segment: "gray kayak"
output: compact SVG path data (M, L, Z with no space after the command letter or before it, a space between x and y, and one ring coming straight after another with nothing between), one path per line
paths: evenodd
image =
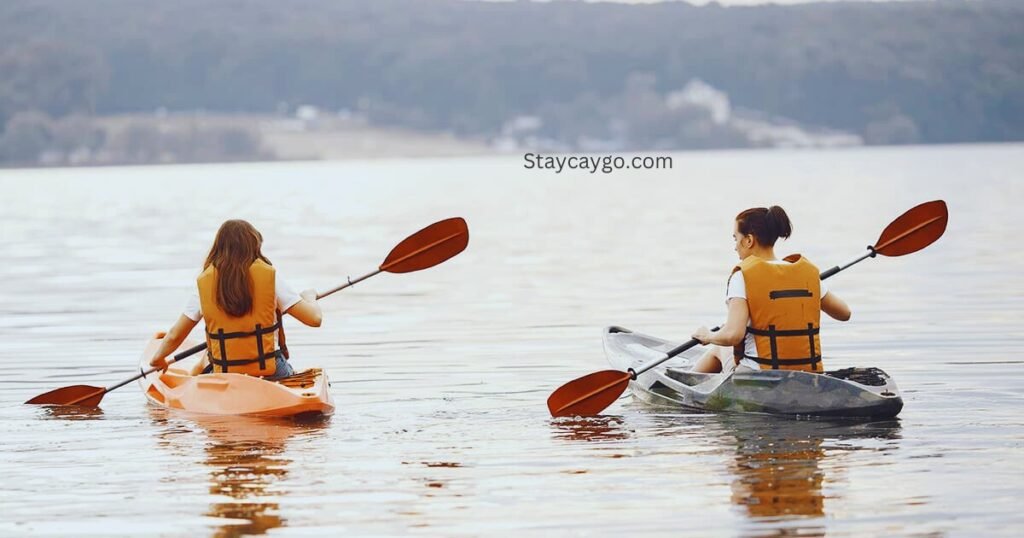
M840 417L863 417L886 418L895 417L904 405L899 390L889 375L877 368L849 368L819 374L799 371L738 369L720 374L695 373L689 370L705 350L698 345L640 376L629 385L634 397L648 404L709 411ZM613 368L625 371L665 357L666 353L680 344L614 326L604 329L603 342L606 355Z

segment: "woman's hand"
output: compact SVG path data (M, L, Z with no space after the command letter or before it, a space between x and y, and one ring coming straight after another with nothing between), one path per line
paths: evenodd
M703 345L706 345L710 343L712 336L711 332L706 326L700 326L691 336Z
M198 322L193 320L182 313L177 321L163 338L158 348L149 362L150 366L157 367L162 371L166 371L170 363L174 362L173 360L169 361L166 358L183 343L185 339Z
M315 303L317 300L318 292L314 289L308 289L300 292L300 297L308 302Z
M162 371L166 371L170 363L166 359L166 357L160 357L154 356L149 363L151 367L155 367Z

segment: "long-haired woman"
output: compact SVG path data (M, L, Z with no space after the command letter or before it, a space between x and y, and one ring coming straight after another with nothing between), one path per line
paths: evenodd
M166 357L177 349L200 320L205 320L205 335L208 346L206 356L194 373L222 372L239 373L275 379L289 376L295 373L287 358L281 314L288 314L308 326L317 327L321 324L322 312L317 302L315 290L310 289L297 294L283 281L262 251L262 235L245 220L228 220L220 227L198 278L196 288L182 314L164 338L149 364L167 369Z

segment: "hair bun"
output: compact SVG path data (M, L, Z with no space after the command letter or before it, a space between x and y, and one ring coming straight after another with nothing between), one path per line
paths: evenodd
M792 227L787 214L780 206L773 205L768 208L766 216L766 220L769 225L777 236L783 238L788 238L792 233Z
M769 208L759 207L747 209L738 214L736 218L737 228L742 235L751 234L755 236L759 244L770 247L774 245L779 237L788 238L792 232L792 226L786 213L781 207L773 205Z

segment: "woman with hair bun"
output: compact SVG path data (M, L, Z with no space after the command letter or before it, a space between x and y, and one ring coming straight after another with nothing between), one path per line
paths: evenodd
M788 238L792 232L792 225L785 211L779 206L749 208L736 216L733 235L736 251L741 261L734 267L727 285L728 318L719 331L712 333L705 327L698 328L692 336L701 343L712 346L692 369L696 372L715 373L734 368L799 370L813 372L823 372L819 333L821 311L840 321L847 321L852 314L846 303L821 282L817 267L798 253L781 260L777 259L773 247L779 238Z

